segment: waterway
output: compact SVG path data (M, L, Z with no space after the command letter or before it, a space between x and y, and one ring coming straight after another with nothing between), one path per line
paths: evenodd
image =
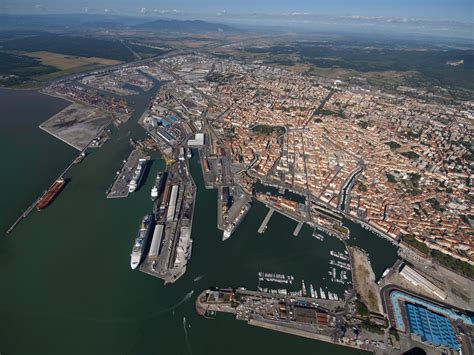
M259 271L290 274L317 287L323 286L342 295L341 285L329 283L329 250L343 250L342 242L328 236L322 243L311 236L311 230L305 226L298 237L291 235L297 223L274 213L265 233L260 235L257 230L266 213L265 206L256 203L249 214L229 240L221 242L222 233L216 229L216 190L205 190L196 154L191 160L191 170L198 187L193 233L193 255L186 274L176 283L165 287L160 280L130 269L129 263L131 247L142 216L152 210L150 192L156 172L165 168L160 159L153 160L148 178L139 190L126 199L105 199L105 193L121 163L130 153L129 138L142 138L146 135L136 122L156 88L148 92L128 98L136 110L131 120L118 130L114 130L112 138L100 149L92 150L83 162L69 170L70 181L51 206L40 212L35 212L22 222L13 233L0 239L0 352L7 354L82 354L86 353L117 354L214 354L222 352L229 354L286 354L294 351L305 353L357 354L361 352L333 345L253 327L225 316L207 320L196 315L194 308L195 295L209 286L244 286L254 289L258 285L257 275ZM67 105L65 101L33 92L0 90L0 133L3 197L0 203L1 227L4 231L22 209L26 207L77 154L75 150L37 128L38 124Z

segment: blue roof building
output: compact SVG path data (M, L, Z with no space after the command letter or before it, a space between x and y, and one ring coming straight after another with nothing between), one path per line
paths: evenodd
M455 350L459 350L459 345L457 341L453 327L448 318L434 312L433 312L422 306L410 303L406 303L406 309L411 333L419 335L423 341L430 343L435 346L443 346Z

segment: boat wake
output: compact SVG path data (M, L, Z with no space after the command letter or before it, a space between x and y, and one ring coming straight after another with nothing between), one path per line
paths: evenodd
M161 310L154 314L150 315L147 319L151 319L156 317L165 313L172 312L183 304L191 298L194 292L194 290L192 290L186 294L179 302L165 309Z
M186 346L189 353L190 354L192 354L190 343L189 341L187 328L186 317L183 317L183 327L185 339Z
M205 274L201 274L203 275L200 275L194 278L193 281L196 282L202 279L207 275Z

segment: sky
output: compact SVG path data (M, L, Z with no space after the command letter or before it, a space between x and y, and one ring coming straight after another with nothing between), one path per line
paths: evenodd
M280 14L307 13L313 15L352 16L371 16L424 18L472 22L474 18L473 6L474 0L231 0L91 0L0 0L0 13L76 13L86 11L90 13L102 13L106 11L126 15L170 13L203 14L216 14L223 15L227 14L240 15L256 13L263 14Z

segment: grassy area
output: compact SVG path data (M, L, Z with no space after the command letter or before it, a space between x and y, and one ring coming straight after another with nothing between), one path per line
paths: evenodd
M388 180L388 182L392 183L396 183L397 180L396 180L395 176L389 173L386 173L386 176Z
M1 44L3 50L29 52L35 52L44 51L73 56L107 58L122 61L129 61L134 59L133 55L118 39L101 38L85 36L64 35L47 33L40 33L42 34L2 41Z
M254 127L253 126L252 130L254 133L266 135L270 135L274 133L274 132L278 135L284 134L285 130L283 127L279 126L262 125L258 125Z
M362 302L358 300L355 303L358 314L362 316L363 317L368 317L370 313L368 307Z
M470 278L474 280L474 266L468 263L441 252L437 250L432 250L425 244L415 239L414 236L407 235L402 237L402 240L411 246L415 248L421 252L426 255L430 255L431 257L442 265L454 271Z
M411 235L407 235L402 237L402 240L408 244L414 247L421 252L426 255L429 255L430 251L429 247L427 246L423 243L415 239L415 237Z
M57 53L42 51L37 52L21 52L23 53L0 52L0 75L5 76L12 76L0 82L6 86L17 88L31 88L38 87L43 82L79 72L94 70L104 66L118 64L123 62L104 58L73 56Z
M412 194L413 195L417 195L421 193L421 191L419 187L419 181L421 177L422 176L416 173L409 173L409 180L407 179L403 179L402 181L403 185L407 192Z
M399 143L392 141L384 143L389 146L391 150L395 150L401 147L401 145Z
M416 160L420 157L419 156L416 152L410 151L406 151L401 153L400 154L412 160Z
M77 68L82 66L94 64L103 65L113 65L122 63L121 61L103 58L91 57L72 56L59 53L50 52L44 51L40 51L36 52L23 52L22 55L38 59L43 65L50 66L54 67L60 70L65 70Z
M55 72L43 75L33 77L32 79L38 82L43 82L56 79L63 76L69 75L80 72L87 71L91 71L99 68L103 66L104 65L92 64L88 64L90 65L85 65L80 67L72 68L71 69L55 71Z
M21 83L36 75L44 75L56 71L55 67L43 65L39 60L25 56L12 53L0 52L0 75L8 78L0 82L1 83L8 86L13 86Z
M474 279L474 266L468 263L441 252L437 250L431 250L431 256L442 265L459 273L472 279Z

